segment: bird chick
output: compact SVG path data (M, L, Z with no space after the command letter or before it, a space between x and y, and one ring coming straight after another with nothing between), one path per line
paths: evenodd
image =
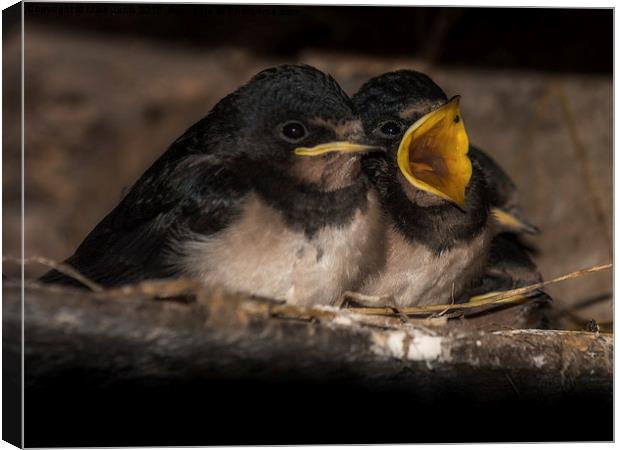
M362 118L365 131L374 142L387 148L387 155L380 157L368 156L364 161L364 169L378 192L389 223L387 233L387 255L384 267L364 282L360 292L369 299L390 298L395 307L454 302L484 270L492 238L497 232L490 211L490 201L486 179L479 162L468 157L469 142L460 111L458 96L449 101L444 92L426 75L411 71L400 71L382 75L366 82L352 99Z
M361 155L381 148L366 144L361 122L354 112L352 103L333 78L312 67L303 65L284 65L262 71L244 86L221 100L208 115L191 127L144 173L118 205L95 227L66 262L87 277L105 286L112 286L150 279L185 275L228 290L283 300L294 304L333 303L345 289L354 289L383 256L381 206L361 168ZM41 280L77 285L81 283L52 270Z

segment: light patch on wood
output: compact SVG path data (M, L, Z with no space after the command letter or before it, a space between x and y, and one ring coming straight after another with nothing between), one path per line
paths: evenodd
M79 324L80 320L79 316L75 313L64 309L59 311L54 318L57 322L62 324L72 326L70 325L75 325Z
M544 366L545 362L545 355L539 355L533 357L533 361L535 365L537 368L541 368Z
M373 332L372 336L373 342L373 351L377 354L388 357L426 363L430 368L430 364L434 362L446 362L450 361L450 356L449 349L444 349L444 337L440 336L434 336L418 330L412 330L410 331L395 331Z
M442 345L443 339L441 336L417 335L409 346L407 358L414 361L426 361L430 362L438 360L442 358Z
M388 336L386 343L388 349L391 355L397 358L403 358L405 354L405 340L406 336L407 336L405 332L391 332Z
M339 325L346 326L351 326L354 324L353 320L349 317L341 315L337 315L332 321L332 323Z

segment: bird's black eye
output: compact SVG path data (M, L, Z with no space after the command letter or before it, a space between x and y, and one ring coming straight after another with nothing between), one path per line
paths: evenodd
M402 131L403 125L396 121L386 121L381 124L377 129L378 133L384 137L388 138L392 138L399 135Z
M291 142L296 142L301 140L307 135L307 131L305 127L302 123L295 121L291 121L284 123L281 127L281 135L287 140Z

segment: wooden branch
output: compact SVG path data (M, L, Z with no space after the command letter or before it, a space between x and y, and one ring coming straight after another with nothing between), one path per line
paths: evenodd
M612 336L603 334L559 331L524 330L485 332L466 327L468 320L419 320L404 324L397 318L384 318L379 321L348 311L338 311L328 307L301 308L221 293L200 292L195 301L153 300L134 295L120 296L116 293L92 293L64 288L28 287L25 294L26 360L31 362L26 380L35 383L38 377L82 365L116 374L123 367L123 377L138 378L153 376L183 378L225 369L234 372L247 364L260 365L263 375L271 376L274 365L282 367L281 356L292 352L304 355L303 365L308 369L307 375L338 371L345 365L371 378L378 373L398 373L405 364L421 376L439 368L449 372L458 369L458 377L469 371L491 371L498 368L509 370L523 383L538 391L562 390L567 380L578 379L597 389L611 389ZM16 286L5 289L5 324L19 321L19 290ZM432 390L437 378L420 377L418 388ZM288 361L286 370L295 368L297 361ZM9 348L18 348L14 343L7 343ZM545 379L544 390L540 384L541 379ZM219 355L215 359L204 355Z
M506 330L534 305L511 305L467 319L410 319L404 324L399 317L371 316L325 307L300 308L271 301L205 290L189 281L153 283L97 293L32 283L25 287L25 445L33 446L187 445L400 442L447 442L505 440L610 439L613 337L607 334L542 330ZM21 286L4 282L3 349L6 360L21 360ZM229 433L231 419L242 433ZM544 419L553 413L557 426ZM596 405L594 412L584 406Z

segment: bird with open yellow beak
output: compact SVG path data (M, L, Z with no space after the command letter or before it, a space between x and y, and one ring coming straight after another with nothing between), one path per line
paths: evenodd
M122 200L91 232L66 262L88 277L106 286L184 275L227 289L304 305L314 303L332 304L346 289L355 289L368 274L376 269L383 257L383 224L380 204L361 168L361 155L383 148L366 143L361 120L354 112L351 100L331 77L309 66L285 65L260 72L247 84L220 101L207 116L187 130L141 177ZM43 277L43 281L80 284L53 270Z
M448 303L458 300L485 269L491 242L496 231L491 215L486 179L478 162L469 156L469 141L457 97L448 100L444 92L426 75L411 71L400 71L379 76L365 83L352 99L362 118L367 135L378 145L388 148L387 155L370 155L364 159L364 168L378 192L389 224L387 230L387 255L384 267L365 281L356 300L367 305L391 300L393 306L405 306Z
M386 157L367 156L364 167L378 191L390 224L388 228L386 263L382 270L368 278L362 285L361 292L347 294L355 301L368 305L406 306L479 300L494 292L503 291L539 282L542 278L526 249L518 240L517 234L538 232L536 228L524 220L519 207L516 187L504 170L490 156L470 145L459 106L459 96L449 100L443 91L426 75L408 69L382 75L367 82L354 97L354 102L362 117L367 134L390 149ZM522 327L541 328L548 326L547 308L551 298L541 290L528 294L528 302L506 307L493 308L468 314L470 326L491 329Z

